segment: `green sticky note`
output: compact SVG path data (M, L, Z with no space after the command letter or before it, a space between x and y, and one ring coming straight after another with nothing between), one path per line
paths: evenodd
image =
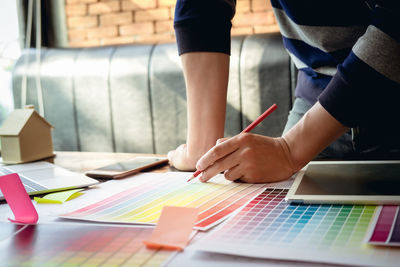
M34 199L37 203L42 204L61 204L67 201L75 198L78 197L83 194L83 192L79 192L83 190L81 187L81 189L77 189L59 192L47 194L47 195L41 198L39 197L34 197Z

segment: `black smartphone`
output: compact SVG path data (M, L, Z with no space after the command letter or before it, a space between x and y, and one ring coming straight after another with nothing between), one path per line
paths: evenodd
M85 174L90 177L96 178L117 179L122 178L127 176L141 171L150 168L157 166L163 165L168 163L168 159L165 157L137 157L132 159L124 161L119 162L109 165L92 170L86 172Z

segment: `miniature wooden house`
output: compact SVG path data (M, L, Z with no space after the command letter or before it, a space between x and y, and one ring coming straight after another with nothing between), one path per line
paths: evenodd
M9 116L0 128L1 148L2 146L1 154L4 163L16 163L29 162L49 157L54 155L53 150L52 136L51 135L52 125L50 124L33 109L15 109Z

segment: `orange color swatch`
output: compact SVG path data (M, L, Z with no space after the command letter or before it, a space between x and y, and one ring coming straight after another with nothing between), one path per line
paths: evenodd
M192 230L197 218L199 212L198 208L181 207L171 206L165 206L162 210L159 220L149 240L142 241L148 248L157 249L179 250L183 250L187 244L189 240Z

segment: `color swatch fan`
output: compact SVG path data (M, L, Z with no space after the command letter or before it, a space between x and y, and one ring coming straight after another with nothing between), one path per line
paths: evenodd
M319 262L368 266L398 266L400 259L400 251L393 248L374 247L365 243L365 239L370 223L373 219L377 208L376 206L352 205L289 205L284 200L287 190L283 189L267 189L254 199L234 216L229 219L221 226L192 247L199 250L211 252L269 259L276 259Z
M240 208L262 192L267 185L235 183L226 180L222 175L217 176L211 181L207 183L203 183L196 181L187 184L188 173L176 172L168 173L143 173L132 178L125 185L127 189L101 201L67 214L60 216L66 218L102 222L142 224L148 224L152 225L156 224L160 215L161 211L164 206L173 206L192 207L199 208L199 215L195 227L197 229L206 230L220 222L233 212Z

